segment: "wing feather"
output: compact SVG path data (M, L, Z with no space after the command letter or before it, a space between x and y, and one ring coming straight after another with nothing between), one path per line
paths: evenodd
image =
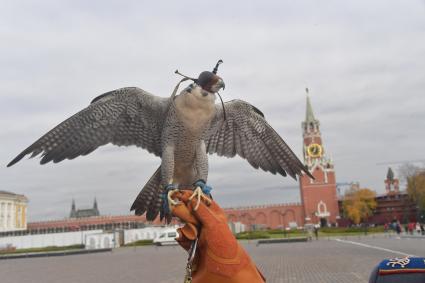
M154 96L139 88L131 87L115 90L101 95L94 99L90 105L58 125L27 148L11 161L7 167L11 166L30 153L30 158L41 154L42 158L40 163L44 164L52 161L56 163L68 159L73 159L79 156L89 154L99 147L109 143L121 146L135 145L143 148L156 155L161 157L160 141L164 117L169 108L169 99Z
M304 172L311 177L313 177L303 164L284 141L270 125L266 121L261 111L248 103L241 100L234 100L226 103L224 107L226 112L227 120L223 121L223 111L221 105L216 106L216 115L211 124L210 130L207 132L206 137L207 152L211 154L215 153L220 156L233 157L237 155L247 160L251 166L270 172L274 174L278 173L283 176L289 175L295 179Z

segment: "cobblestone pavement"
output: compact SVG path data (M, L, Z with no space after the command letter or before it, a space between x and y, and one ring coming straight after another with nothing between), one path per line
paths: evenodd
M268 282L291 282L340 283L367 282L370 271L382 258L400 256L404 254L419 255L425 255L425 239L402 239L382 237L375 238L353 237L354 238L326 239L305 243L292 243L272 244L256 246L254 241L243 244L267 278ZM5 260L0 261L0 283L90 283L94 282L111 283L124 282L129 283L158 282L165 283L182 282L186 256L185 252L177 246L165 247L150 247L122 248L106 253L44 258L40 258Z

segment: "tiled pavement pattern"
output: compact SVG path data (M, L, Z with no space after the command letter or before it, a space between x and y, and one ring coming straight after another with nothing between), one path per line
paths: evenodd
M121 248L115 250L111 253L105 253L60 257L4 260L0 261L0 283L7 283L90 283L94 282L111 283L123 282L127 283L160 282L168 283L175 282L181 283L183 277L186 255L177 245L170 247L158 247ZM256 246L254 242L244 244L250 254L266 276L269 282L325 283L332 282L340 283L367 282L370 271L382 258L400 256L396 253L327 239L322 239L308 243L272 244ZM402 239L381 237L377 238L361 238L355 237L346 239L352 241L415 255L425 255L425 239Z

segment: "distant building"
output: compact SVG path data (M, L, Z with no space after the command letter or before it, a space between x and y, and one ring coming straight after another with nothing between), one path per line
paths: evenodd
M0 230L0 237L16 236L38 234L44 234L70 232L79 231L102 230L108 232L118 230L137 229L149 226L154 226L163 225L159 219L159 217L153 221L147 221L145 216L127 215L101 216L99 211L97 202L95 198L93 208L87 209L76 209L75 200L72 201L70 216L69 218L53 220L32 222L28 223L24 229L16 231L4 231ZM178 222L174 219L171 224L175 224Z
M300 177L300 187L301 203L289 203L230 208L225 209L229 222L240 222L246 226L247 230L268 229L276 229L301 227L308 223L318 224L322 226L335 225L340 218L339 214L334 165L331 159L327 155L322 139L319 120L315 118L309 97L307 96L305 121L302 122L303 140L303 150L304 164L315 178L315 181L305 174Z
M26 219L27 211L27 207L28 199L23 195L16 194L11 192L4 191L0 191L0 232L16 231L23 230L27 229L27 217Z
M320 129L320 124L319 120L315 118L309 97L307 95L306 117L304 122L302 122L303 138L303 147L304 163L315 179L314 180L305 174L300 177L300 187L302 204L304 212L305 223L319 224L322 226L326 226L330 224L335 224L340 217L339 215L338 200L336 190L336 182L335 171L333 162L330 158L324 145Z
M386 192L381 194L377 194L375 198L377 205L371 217L366 221L371 224L381 225L395 221L400 221L401 223L416 222L417 214L417 208L415 203L410 198L406 190L399 190L399 180L395 177L391 168L388 168L386 179L384 181ZM346 226L351 223L349 219L344 218L338 223L342 226ZM343 216L343 196L339 199L340 207L340 212Z
M388 170L387 174L387 178L385 181L385 185L386 193L388 194L395 193L395 194L399 193L399 180L395 178L394 179L394 174L391 167L389 167Z
M100 230L111 231L118 229L133 229L146 227L147 222L145 216L129 215L118 215L114 216L96 216L90 217L70 218L57 220L33 222L28 224L28 228L25 234L38 234L55 233L75 231ZM156 220L153 224L159 224Z
M83 218L96 216L100 216L96 198L94 200L93 208L85 209L76 209L75 201L73 199L72 202L70 216L70 218Z
M387 177L384 183L385 183L386 193L382 194L376 196L377 206L374 212L374 215L368 221L375 224L384 224L395 220L402 222L400 223L415 222L416 221L417 213L417 208L415 202L410 199L408 194L406 190L400 191L399 188L399 180L393 176L395 175L390 167L387 173Z

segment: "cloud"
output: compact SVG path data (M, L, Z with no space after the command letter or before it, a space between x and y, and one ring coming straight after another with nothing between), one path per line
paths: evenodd
M309 87L315 115L320 121L326 151L335 161L337 182L360 181L361 185L382 191L387 166L376 166L378 162L389 160L404 160L425 158L420 141L424 139L423 122L425 117L423 95L425 80L423 51L425 47L424 1L401 2L397 1L320 1L214 2L214 6L194 1L160 3L133 1L123 3L92 1L34 1L18 2L5 2L0 12L0 39L2 43L0 55L0 140L0 159L4 165L28 145L54 126L87 105L93 97L110 90L125 86L138 86L157 95L169 96L178 78L172 73L176 68L189 75L197 75L200 71L212 68L218 58L225 60L219 72L226 81L225 100L240 98L250 102L263 111L270 123L301 158L301 123L305 113L305 87ZM39 166L36 160L25 160L11 168L0 168L1 189L27 194L30 199L30 219L63 218L68 214L72 197L82 205L90 206L96 195L102 214L127 213L133 199L160 163L159 159L140 149L105 146L88 156L52 165ZM298 185L295 181L255 170L240 158L231 159L211 157L210 180L216 199L225 206L298 201L297 189L287 188ZM270 188L286 188L278 191Z

